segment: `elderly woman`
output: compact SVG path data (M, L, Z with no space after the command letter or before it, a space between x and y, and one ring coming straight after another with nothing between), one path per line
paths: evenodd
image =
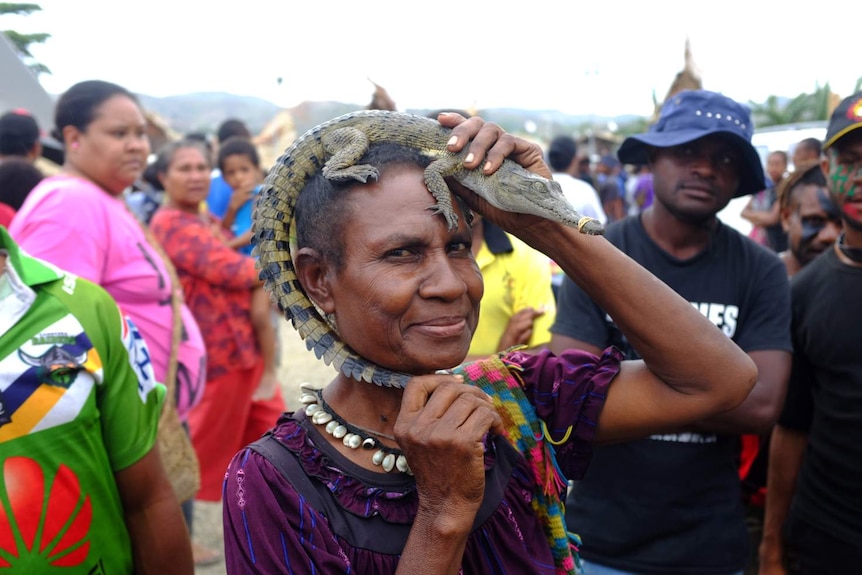
M591 442L622 440L683 426L739 404L751 389L757 372L748 357L686 302L604 240L536 217L500 212L459 185L456 190L474 210L552 258L608 311L645 359L625 362L613 348L598 357L579 352L504 355L503 371L486 370L491 363L469 364L453 373L437 373L464 361L476 325L484 286L472 254L468 209L457 206L458 227L449 231L444 219L428 210L430 197L422 173L430 161L413 150L391 144L376 144L358 162L374 165L380 172L377 182L335 184L317 175L302 189L296 209L297 249L293 262L302 288L331 321L343 341L364 358L380 366L413 376L403 389L372 385L339 373L322 391L307 390L308 402L325 415L312 418L301 412L285 414L272 432L277 449L264 456L259 448L240 451L229 467L225 487L225 550L229 573L574 573L572 556L550 529L564 484L540 472L542 431L518 439L539 441L534 449L517 449L505 397L492 397L475 385L502 374L536 411L562 470L576 480L588 466ZM539 175L550 177L539 148L479 119L441 113L440 122L452 129L451 152L470 146L464 165L493 173L506 156ZM341 427L360 440L345 442Z

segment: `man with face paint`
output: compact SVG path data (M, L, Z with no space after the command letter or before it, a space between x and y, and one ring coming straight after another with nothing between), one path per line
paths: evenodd
M796 275L791 282L793 317L794 364L783 411L772 434L764 531L760 549L761 575L790 575L858 573L862 562L862 384L862 355L859 344L862 333L862 200L862 91L844 99L831 116L824 147L828 164L827 181L845 229L831 248Z
M776 205L780 207L781 225L788 238L789 248L778 255L785 266L788 278L792 277L815 258L831 247L841 230L841 220L837 208L831 199L820 160L809 160L797 162L797 169L782 181L777 191ZM745 575L756 574L758 570L758 548L762 534L770 435L752 435L744 435L740 464L744 498L746 502L746 520L753 543L750 561L745 570ZM820 153L821 142L817 141L817 154Z
M778 192L778 196L781 209L781 224L789 239L789 249L778 255L787 268L788 277L792 277L804 267L832 246L841 231L841 218L837 207L832 200L820 161L809 162L800 165L784 182Z

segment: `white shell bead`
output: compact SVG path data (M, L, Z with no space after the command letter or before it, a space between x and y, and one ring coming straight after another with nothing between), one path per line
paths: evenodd
M332 421L332 415L323 410L319 410L313 414L312 419L313 423L320 425L325 424Z
M383 459L382 466L386 472L390 472L394 468L396 460L396 456L392 453L388 453Z
M326 424L325 431L330 434L333 434L334 431L339 425L338 421L332 420Z
M377 450L372 457L372 463L375 465L381 465L386 455L384 451L381 450Z
M312 403L314 404L310 404L306 407L305 412L307 416L311 416L316 412L321 409L320 405L316 404L318 403Z
M396 457L395 466L399 471L404 472L408 472L409 468L406 457L402 455Z
M300 398L300 403L307 405L313 403L317 403L318 399L316 395L308 394L302 394Z
M342 439L347 433L347 429L344 425L339 425L333 430L332 434L335 438L340 439Z
M344 437L343 443L348 447L352 449L357 449L361 444L362 439L360 436L353 434L349 434Z
M362 441L362 447L365 449L370 449L374 448L377 444L376 440L370 437L366 438Z
M300 389L303 390L316 391L316 389L312 383L308 382L301 382L299 386Z

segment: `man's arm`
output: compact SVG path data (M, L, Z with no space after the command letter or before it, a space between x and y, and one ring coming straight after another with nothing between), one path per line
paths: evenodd
M748 221L754 225L756 225L751 217L757 212L754 208L754 195L752 195L746 205L740 213L740 217Z
M271 315L272 304L267 291L261 286L251 290L251 302L250 317L261 353L264 370L260 380L252 396L253 401L271 399L275 394L277 389L276 358L276 352L277 346L275 329L272 322Z
M798 475L802 464L808 437L806 433L784 427L779 424L773 430L771 438L768 467L766 502L762 540L759 551L760 559L760 575L786 575L783 565L784 548L782 532L796 488Z
M136 575L162 574L191 575L194 571L189 535L178 502L164 470L158 450L155 446L141 459L127 468L115 473L115 478L123 506L127 528L131 539Z

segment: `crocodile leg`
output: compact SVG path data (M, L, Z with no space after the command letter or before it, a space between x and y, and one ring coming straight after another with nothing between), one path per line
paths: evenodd
M325 150L330 156L322 170L323 175L329 180L342 181L350 179L365 183L370 179L375 180L379 177L378 171L375 167L363 164L356 164L366 152L369 146L368 136L358 128L346 127L323 134L321 141Z
M433 161L424 171L424 180L429 191L436 200L436 204L428 208L435 214L442 214L446 221L450 231L458 227L458 218L452 205L452 194L443 178L454 175L463 169L459 156L444 156Z

